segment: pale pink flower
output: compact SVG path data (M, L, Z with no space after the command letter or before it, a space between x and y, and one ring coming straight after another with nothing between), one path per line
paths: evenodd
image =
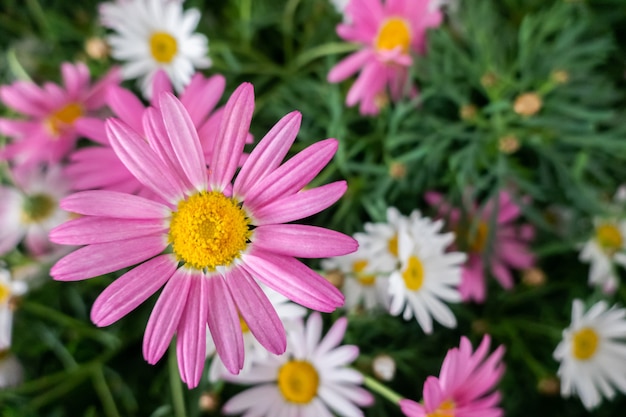
M479 209L474 202L467 202L463 212L459 209L451 207L439 193L429 192L425 197L428 203L438 208L440 215L448 218L450 226L457 236L457 246L468 254L468 259L463 269L462 281L459 289L464 301L484 302L486 294L485 269L488 267L492 274L504 289L511 289L515 283L510 269L526 269L535 266L535 258L528 245L534 238L534 228L529 224L518 225L514 223L520 217L520 208L512 199L508 191L500 191L497 203L494 198ZM483 265L486 260L489 266Z
M58 164L47 168L37 167L13 171L13 177L14 185L0 185L0 255L6 254L22 243L27 254L36 257L43 257L65 250L61 246L51 243L48 237L50 230L69 219L69 213L59 208L59 201L69 193L69 184Z
M495 389L504 372L504 366L502 362L504 351L504 346L500 346L489 356L490 337L486 335L474 353L470 341L465 337L461 338L460 347L449 350L443 362L439 377L428 377L423 387L423 404L407 399L400 400L400 406L404 414L409 417L426 417L430 416L447 417L503 417L503 411L498 405L501 398L500 392Z
M95 84L91 84L89 70L85 64L62 63L61 68L63 86L48 82L41 87L31 82L21 81L0 87L0 100L8 107L24 115L25 119L16 119L0 118L0 132L10 137L11 141L0 153L0 159L11 160L14 164L32 166L39 162L56 163L63 159L75 146L77 139L84 133L76 125L78 121L90 115L94 115L104 107L106 91L110 86L120 84L120 73L115 67Z
M244 352L240 315L260 343L272 353L281 354L285 350L286 338L283 326L273 307L255 280L259 281L297 303L315 310L330 312L343 304L343 295L321 276L296 259L335 256L357 250L356 242L349 236L319 227L286 223L312 215L336 202L346 190L345 180L306 190L302 190L331 159L337 148L337 140L329 139L315 143L281 164L298 132L301 116L295 111L282 118L259 143L239 171L238 166L254 109L253 85L245 83L236 89L225 106L208 173L197 132L186 109L171 93L161 93L158 108L148 113L147 141L121 120L109 119L106 127L111 146L130 171L146 186L161 197L158 201L119 192L100 190L79 192L61 201L63 209L84 215L53 230L50 238L57 243L87 245L63 258L52 267L51 274L56 280L69 281L90 278L139 264L112 283L94 303L90 317L97 326L106 326L123 317L164 286L148 321L143 344L144 358L153 365L162 357L175 333L181 378L191 387L198 385L205 362L207 322L218 354L229 371L236 374L243 366Z
M427 29L439 26L442 21L442 11L430 9L430 0L353 0L345 8L346 20L337 26L337 33L344 40L361 44L361 49L345 58L332 68L328 75L328 81L333 83L342 81L360 71L360 75L349 90L346 100L347 106L353 106L360 102L360 113L366 115L376 115L381 107L380 103L386 101L388 96L394 101L416 93L416 88L409 78L409 68L412 66L415 54L423 55L425 53Z
M373 403L373 396L359 385L363 382L363 375L348 366L359 356L359 348L354 345L341 345L348 323L345 317L339 318L322 338L323 323L320 313L312 313L305 324L298 320L288 333L289 343L286 353L280 356L270 356L264 361L257 361L248 372L232 378L231 381L256 385L231 398L224 406L222 411L227 415L242 414L246 416L269 417L329 417L336 415L343 417L363 417L365 413L359 408L369 406Z
M153 197L153 193L138 180L126 167L114 152L105 133L104 121L96 118L86 118L76 123L87 137L98 143L94 146L83 147L70 154L70 161L66 169L66 173L72 182L72 188L77 191L100 189L125 192ZM191 82L180 96L180 100L190 116L198 134L205 157L209 162L223 109L215 109L225 89L225 78L219 74L207 78L197 72L192 78ZM107 96L107 104L116 116L142 136L146 137L145 129L151 126L143 124L146 109L141 100L128 90L118 86L109 89ZM157 71L152 81L155 94L151 106L158 107L157 98L162 91L172 92L172 85L164 71Z

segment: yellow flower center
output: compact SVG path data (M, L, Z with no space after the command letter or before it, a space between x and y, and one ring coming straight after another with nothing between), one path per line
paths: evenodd
M455 403L449 400L445 400L434 412L426 414L426 417L454 417L455 415L454 411L455 411Z
M390 253L396 257L398 256L398 236L396 233L388 242L388 249Z
M593 329L586 327L574 333L572 341L572 353L575 358L579 360L588 360L594 355L598 347L599 341L599 336Z
M240 314L239 315L239 319L242 332L242 333L246 333L250 332L250 330L246 322Z
M45 194L36 194L28 197L24 202L22 208L21 219L23 223L38 223L50 217L54 211L57 204L56 200L50 196Z
M404 19L394 17L386 20L380 28L375 42L375 46L378 51L386 51L393 50L399 47L404 54L408 53L411 41L411 34L409 26Z
M59 136L67 127L72 125L76 120L83 115L83 107L77 103L69 103L60 109L52 113L46 120L46 125L49 131L55 136Z
M153 58L160 63L166 64L171 62L174 58L178 50L178 47L176 39L168 33L164 32L154 32L150 38L150 47Z
M488 232L488 227L485 222L481 221L474 230L468 231L468 241L469 247L471 252L480 253L484 251L487 242Z
M596 228L596 239L598 243L603 250L608 253L613 253L617 251L622 248L623 244L623 239L622 235L620 231L616 225L606 223L601 225Z
M317 371L309 362L292 360L281 366L278 373L277 385L282 395L287 401L298 404L309 404L316 396L319 384L319 377Z
M423 265L419 258L415 256L409 257L407 266L402 275L406 286L409 290L416 291L422 287L424 279L424 272Z
M4 304L8 300L11 293L10 288L6 285L2 283L0 283L0 304Z
M220 192L213 191L197 193L178 203L177 211L173 212L170 224L169 239L175 254L179 260L194 268L212 270L219 266L228 266L236 259L247 246L251 233L247 216L236 200L225 196Z
M353 263L353 269L356 278L361 285L366 286L372 286L374 283L376 278L375 275L363 273L368 264L367 260L358 260Z

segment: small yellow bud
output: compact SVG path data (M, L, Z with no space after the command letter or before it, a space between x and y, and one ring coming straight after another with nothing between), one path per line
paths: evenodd
M325 276L326 280L332 284L334 286L340 290L343 286L345 280L345 276L344 275L341 271L337 270L333 270L326 273Z
M218 395L214 392L205 392L200 395L199 400L199 406L200 410L207 412L213 412L218 410L220 401Z
M478 319L474 321L473 321L471 325L472 331L477 334L484 334L489 333L489 325L487 321L482 319Z
M487 72L481 77L480 82L483 87L488 88L492 87L497 83L498 79L497 75L495 73L491 72Z
M539 380L537 387L538 392L545 395L551 396L558 395L560 391L560 381L555 377L551 376L549 377L545 377Z
M520 143L517 137L513 135L507 135L502 137L498 141L498 147L501 152L505 154L512 154L516 152L520 147Z
M90 58L98 60L101 60L105 58L109 55L110 50L108 45L104 39L97 37L91 37L86 40L85 45L85 51Z
M475 105L471 104L466 104L462 106L461 107L459 111L459 115L462 120L470 120L474 118L476 116L477 112L477 108Z
M407 173L407 169L405 164L400 162L394 162L390 165L389 170L389 176L395 179L401 179L405 178Z
M522 116L531 116L537 114L541 110L543 103L541 97L537 93L533 92L529 92L520 95L516 98L513 106L514 112Z
M523 271L522 276L522 281L525 285L533 287L541 286L546 283L546 276L543 270L539 268L533 267L527 269Z
M563 70L556 70L552 72L551 77L551 78L555 83L560 84L564 84L568 82L569 80L569 74L567 71Z

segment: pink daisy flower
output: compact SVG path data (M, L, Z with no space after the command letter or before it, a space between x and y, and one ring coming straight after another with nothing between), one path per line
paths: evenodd
M359 71L361 72L349 91L346 100L347 106L353 106L360 102L360 113L366 115L376 115L381 107L380 103L386 101L388 94L394 102L409 94L414 95L417 88L409 81L409 68L413 63L413 54L425 54L427 28L439 27L443 17L441 11L430 9L430 0L360 0L350 2L345 9L347 20L337 26L337 33L343 40L360 44L362 49L345 58L332 68L327 77L330 83L341 82Z
M434 192L427 193L425 197L428 203L438 208L440 216L449 218L450 227L454 230L457 237L457 245L468 254L468 259L463 269L462 280L459 289L464 301L484 302L486 295L485 268L484 261L489 261L488 267L493 275L503 288L511 289L515 283L510 269L526 269L535 266L535 256L530 252L529 243L534 239L534 228L529 224L518 225L514 224L520 215L520 208L516 205L507 191L499 192L497 208L495 200L491 200L479 209L473 202L465 205L464 214L457 208L453 208L446 202L441 194ZM496 207L498 211L494 214Z
M504 353L504 346L499 346L491 355L487 356L490 344L490 337L486 335L476 351L472 353L472 345L466 337L461 338L460 347L449 350L443 362L439 377L429 377L423 386L423 404L407 399L400 400L400 406L404 414L409 417L503 417L503 410L498 406L501 396L499 392L494 390L504 372L504 366L501 361Z
M72 188L77 191L99 189L125 192L147 196L154 196L150 189L141 184L116 155L106 135L104 121L97 118L84 118L76 122L87 137L95 141L96 145L75 150L69 157L70 161L65 171L72 182ZM180 100L192 119L193 125L197 129L204 155L209 162L222 112L222 109L215 109L225 89L225 78L219 74L208 78L197 72L188 86L180 96ZM145 138L148 125L144 125L144 116L146 109L141 100L130 91L118 86L109 89L107 96L107 104L118 118ZM172 84L164 71L158 71L153 79L153 90L155 94L151 104L154 108L158 106L157 97L162 91L172 92Z
M89 69L82 63L62 63L61 68L63 86L48 82L41 87L31 82L18 81L9 86L0 86L0 100L8 107L27 117L21 120L0 118L0 132L12 138L12 142L0 151L0 158L12 160L17 165L33 165L39 162L57 163L74 148L78 137L84 133L77 126L77 122L83 118L96 113L105 106L105 95L108 88L120 83L120 74L116 68L110 71L99 81L91 86Z
M51 239L57 243L86 245L63 258L52 267L51 274L56 280L69 281L90 278L139 264L107 287L94 303L91 314L92 321L99 326L109 325L127 314L164 286L148 321L144 337L143 355L152 365L162 357L175 333L181 378L191 387L198 385L205 362L207 324L222 362L230 372L237 373L244 364L244 349L240 316L260 343L273 354L282 354L287 346L284 328L272 305L259 286L257 280L297 303L315 310L330 312L343 304L343 295L327 281L295 258L328 257L356 251L357 244L351 237L319 227L286 223L315 214L337 201L346 190L345 180L302 191L332 158L337 148L337 140L329 139L313 144L281 164L298 132L301 116L295 111L282 118L259 143L239 171L232 184L248 132L254 108L253 85L245 83L236 89L225 106L208 174L197 131L185 107L170 93L161 93L158 108L148 113L147 141L125 123L116 119L107 120L107 133L114 151L138 180L160 197L158 201L119 192L100 190L79 192L61 201L63 209L84 215L51 231Z

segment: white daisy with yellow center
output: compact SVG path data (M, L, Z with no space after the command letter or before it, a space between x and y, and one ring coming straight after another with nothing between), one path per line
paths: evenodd
M583 262L590 263L589 278L589 284L601 287L606 293L613 293L618 286L619 280L616 266L619 265L626 267L626 221L615 219L600 219L598 218L594 220L594 232L592 236L583 246L578 258Z
M323 338L321 338L323 324L320 313L312 313L305 326L301 321L288 332L288 345L286 353L280 356L269 356L265 361L255 363L247 373L232 378L234 382L259 384L242 392L230 399L224 406L222 411L227 415L242 414L263 417L315 417L335 415L345 417L360 417L364 415L360 407L370 406L373 401L372 395L360 386L363 380L363 375L348 366L359 356L359 347L352 345L340 345L347 326L347 319L343 317L336 321Z
M25 282L13 280L9 271L0 266L0 352L7 350L11 347L14 303L15 298L24 294L27 290L27 286Z
M380 307L387 309L389 304L388 287L388 274L383 271L378 271L373 268L371 260L373 259L372 252L367 242L367 237L361 233L357 233L353 236L359 244L359 248L356 252L346 255L323 260L321 265L325 272L339 271L344 277L341 289L345 297L344 309L350 310L361 307L368 311L374 310Z
M608 306L605 301L600 301L595 304L585 313L582 300L573 300L571 325L563 331L563 339L556 348L553 357L561 363L558 372L561 382L561 393L563 397L577 395L589 411L601 404L603 398L612 399L618 391L626 394L626 309Z
M442 219L434 222L429 217L421 217L418 211L414 211L405 227L399 231L398 250L400 265L390 276L389 289L391 296L390 314L395 315L401 314L405 320L409 320L414 316L426 334L433 331L433 319L450 329L456 327L456 318L445 302L456 303L462 301L457 287L461 281L462 267L467 258L463 252L445 252L455 238L453 233L440 233L443 223Z
M208 56L208 39L202 34L194 33L201 16L198 9L183 10L182 2L166 0L119 0L115 2L103 3L100 7L100 19L103 25L116 32L108 36L107 40L111 47L111 54L115 59L126 62L121 69L125 79L139 78L142 91L146 97L151 97L152 79L157 70L162 69L167 73L176 91L180 93L191 80L196 68L207 68L212 64Z

